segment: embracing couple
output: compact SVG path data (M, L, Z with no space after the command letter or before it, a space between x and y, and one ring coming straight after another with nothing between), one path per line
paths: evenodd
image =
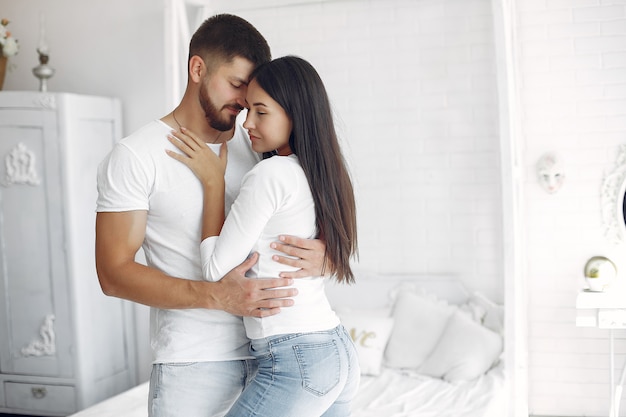
M355 203L352 185L336 136L327 94L317 71L306 61L293 55L272 60L266 40L250 23L236 16L224 14L208 18L192 37L189 48L187 89L179 105L169 114L150 123L119 142L99 167L96 231L96 264L101 287L106 294L151 306L151 344L154 356L149 395L149 416L158 417L262 416L267 417L349 417L351 401L357 393L360 372L354 345L325 298L324 281L330 277L349 284L355 280L349 261L357 252ZM243 108L249 109L243 127L236 124L236 117ZM147 266L134 261L139 248L144 250Z

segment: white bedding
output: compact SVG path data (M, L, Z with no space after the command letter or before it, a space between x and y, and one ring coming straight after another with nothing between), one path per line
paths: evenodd
M353 404L353 417L501 417L506 415L503 365L500 363L479 377L468 381L447 382L443 379L431 377L411 371L388 367L383 364L377 376L362 375L359 393ZM397 288L399 283L406 282L406 276L381 279L365 279L358 285L351 287L344 286L331 288L329 295L332 304L358 308L375 309L389 305L388 293L390 288ZM80 412L70 417L147 417L148 382L126 392ZM455 305L463 305L468 299L468 294L457 281L441 279L425 281L417 280L422 288ZM474 362L469 354L467 360ZM421 338L425 336L422 327ZM457 346L458 340L451 340ZM410 346L417 346L412 342Z
M495 368L483 376L471 381L452 384L437 378L433 378L415 373L404 372L384 367L379 376L363 376L359 393L354 403L354 417L501 417L505 415L504 405L503 376L501 369Z
M362 376L359 393L353 404L354 408L353 417L501 417L505 415L504 407L503 376L500 368L495 368L482 377L472 381L453 384L434 378L387 368L383 369L378 377ZM148 383L143 383L135 388L71 416L72 417L147 417Z
M376 329L382 311L396 305L397 296L408 292L423 293L436 300L440 310L455 306L476 317L476 322L471 328L455 327L458 338L443 337L436 331L437 312L433 307L422 304L420 309L412 299L400 316L417 315L424 319L417 323L403 322L401 339L404 349L395 352L396 357L414 356L430 337L438 350L432 358L441 361L434 364L460 365L458 371L471 371L472 365L481 361L480 349L488 346L477 344L473 352L463 351L461 362L452 361L443 353L459 347L459 338L468 342L474 336L485 336L474 333L479 327L492 330L491 338L496 333L502 333L503 310L478 293L471 293L454 277L441 275L437 276L398 275L394 276L369 275L359 274L356 286L329 285L327 291L332 305L338 310L357 312L370 330L378 330L376 335L381 336L382 326ZM362 375L361 386L353 408L353 417L501 417L506 415L506 397L503 364L499 362L486 372L480 376L467 381L448 382L444 379L427 376L414 370L410 371L384 366L390 359L391 350L387 350L378 376ZM357 335L362 333L361 323L348 316L340 314L347 328L355 326ZM497 358L501 349L490 352L491 358ZM445 338L448 343L447 348L441 344ZM400 325L397 319L394 326Z
M147 401L148 397L149 383L145 382L129 390L68 417L148 417Z

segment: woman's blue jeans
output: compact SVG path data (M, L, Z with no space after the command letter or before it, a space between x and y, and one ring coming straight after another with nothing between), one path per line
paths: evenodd
M351 402L357 393L360 376L360 370L356 350L350 337L342 325L331 330L317 332L279 335L251 341L250 352L257 359L258 365L257 373L228 413L226 417L321 417L350 417Z

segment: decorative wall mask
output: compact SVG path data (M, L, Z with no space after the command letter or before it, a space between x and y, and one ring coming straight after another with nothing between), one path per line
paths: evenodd
M565 177L562 160L554 153L549 152L543 155L537 163L536 168L537 175L540 186L547 192L550 194L554 194L562 187Z

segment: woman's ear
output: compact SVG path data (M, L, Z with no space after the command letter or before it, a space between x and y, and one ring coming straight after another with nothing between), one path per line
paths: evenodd
M189 63L189 67L188 69L190 78L193 82L197 83L201 80L203 75L206 70L206 67L202 58L197 55L195 55L190 58Z

